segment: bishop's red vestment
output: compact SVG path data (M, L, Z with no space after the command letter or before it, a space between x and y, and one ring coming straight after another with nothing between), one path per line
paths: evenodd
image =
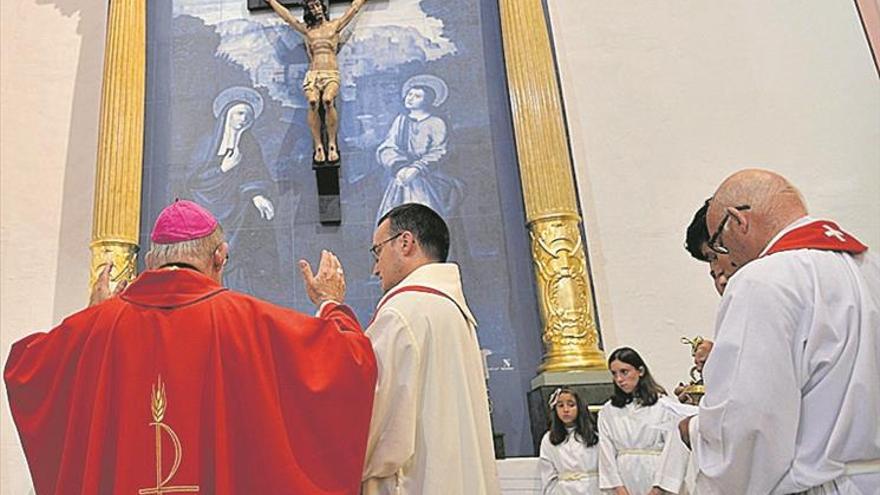
M37 494L160 494L183 493L222 494L357 494L361 475L376 378L376 362L369 342L348 306L327 304L316 319L227 289L194 270L145 271L124 293L69 317L50 332L31 335L13 345L4 373L11 408L29 464Z

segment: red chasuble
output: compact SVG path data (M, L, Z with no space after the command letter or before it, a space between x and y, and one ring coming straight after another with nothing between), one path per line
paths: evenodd
M205 276L189 269L144 272L122 295L70 316L51 332L34 334L13 345L5 370L10 405L30 467L37 494L356 494L359 490L376 378L376 363L370 344L348 306L327 304L317 319L224 288Z

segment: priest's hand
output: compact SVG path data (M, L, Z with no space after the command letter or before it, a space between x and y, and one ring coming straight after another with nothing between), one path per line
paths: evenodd
M110 286L110 275L114 264L110 262L103 265L94 285L91 287L90 297L88 306L90 307L101 303L108 299L121 293L128 284L128 280L122 280L116 285L115 289L111 291Z
M683 393L686 386L683 382L679 382L678 386L676 386L673 392L674 395L680 398L680 397Z
M337 257L331 251L323 250L317 273L313 274L311 267L306 260L299 260L299 265L309 299L316 305L320 305L325 302L332 301L339 303L343 303L346 289L343 269Z

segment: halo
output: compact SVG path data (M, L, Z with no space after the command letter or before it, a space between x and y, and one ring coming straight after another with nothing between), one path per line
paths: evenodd
M226 89L218 94L213 103L213 113L215 118L219 118L221 113L230 103L237 102L243 102L249 104L252 108L254 112L254 121L260 116L264 105L262 96L258 92L251 88L240 86L234 86Z
M438 107L447 100L448 92L448 86L443 80L436 76L427 74L421 74L409 78L404 84L401 91L401 98L405 98L408 91L414 86L426 86L431 88L434 92L436 96L433 106Z

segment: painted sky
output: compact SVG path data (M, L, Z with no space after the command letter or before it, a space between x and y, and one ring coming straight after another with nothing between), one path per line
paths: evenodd
M421 9L419 0L396 0L388 3L374 4L367 3L343 36L344 43L339 55L343 82L376 71L381 71L413 60L432 61L457 53L455 44L443 35L443 21L429 16ZM300 37L273 12L269 11L252 14L247 11L245 0L179 0L174 2L173 15L190 15L202 19L207 25L214 26L221 38L218 55L227 57L247 70L255 87L266 87L272 96L287 106L300 106L292 97L289 88L283 86L275 75L282 74L286 65L279 58L279 43L291 50L302 50ZM344 2L331 5L331 19L341 15L350 4ZM377 57L370 57L369 63L350 63L359 57L351 54L382 54ZM294 15L301 15L300 9L294 9Z

